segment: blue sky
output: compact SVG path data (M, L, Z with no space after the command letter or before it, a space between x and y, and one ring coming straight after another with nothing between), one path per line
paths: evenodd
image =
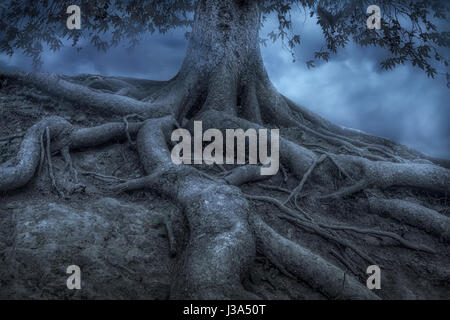
M318 64L316 68L307 70L305 62L323 45L323 39L319 27L311 20L304 21L304 16L298 13L295 26L302 36L302 43L296 49L297 62L293 63L291 53L282 48L281 43L268 43L268 47L262 47L264 62L274 84L282 93L298 103L316 112L331 121L344 126L358 129L375 135L382 136L407 145L433 156L450 158L450 92L443 78L430 79L421 71L409 66L403 66L388 72L379 70L379 63L385 54L382 50L374 48L361 48L351 44L327 63ZM96 51L93 47L87 46L79 52L68 45L58 52L44 51L42 71L71 75L83 73L137 77L159 80L168 79L176 74L182 62L188 42L184 37L184 30L174 30L164 35L155 34L146 36L138 47L131 54L123 47L114 48L106 53ZM31 59L17 53L11 57L0 55L0 68L31 70ZM262 31L262 35L267 34L275 24L270 18Z

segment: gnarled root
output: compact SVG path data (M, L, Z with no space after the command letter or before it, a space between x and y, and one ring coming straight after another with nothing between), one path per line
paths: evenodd
M126 134L123 123L110 123L91 128L86 128L75 130L72 125L61 117L47 117L32 126L27 132L22 142L18 153L14 161L10 161L0 166L0 191L7 191L16 189L25 185L33 178L37 168L42 166L45 153L50 154L46 156L50 161L51 153L62 151L66 161L71 160L68 156L69 149L74 149L97 146L114 139L125 138ZM135 135L143 123L129 123L128 130L130 134ZM47 148L52 148L44 153L43 146L43 138L47 130L52 144L47 143ZM71 161L67 165L73 169ZM71 170L73 174L76 175L76 171ZM55 181L53 176L52 183Z
M172 286L171 297L177 299L202 299L245 298L255 297L243 289L241 280L253 258L255 253L254 239L248 223L248 203L236 188L227 185L207 178L192 167L172 165L166 139L174 125L174 120L170 117L157 119L147 120L138 135L138 149L142 163L150 178L136 180L120 186L122 192L130 188L143 187L154 188L176 200L183 208L189 227L189 240L184 251L179 258L176 269L176 275Z
M362 190L369 186L375 186L383 189L393 186L410 187L443 192L450 189L450 170L442 167L430 164L408 163L395 163L384 161L372 161L359 157L340 155L336 155L335 158L339 163L349 171L353 168L361 168L363 176L361 180L352 186L343 189L329 195L322 196L321 198L333 198L347 196Z
M365 183L346 191L344 196L361 190L367 185L376 186L383 188L394 186L416 187L424 189L440 191L450 190L450 170L442 167L430 164L408 163L395 163L387 161L372 161L362 157L345 155L337 154L339 155L332 155L334 161L347 172L355 171L355 169L361 168L363 172L362 178ZM280 137L280 157L283 163L288 165L293 173L300 178L308 171L316 160L317 156L311 151L287 139ZM265 128L249 121L215 111L209 111L202 114L200 118L203 122L203 128L215 128L223 130L228 129L263 129Z
M238 167L229 172L225 175L224 179L229 185L239 186L246 183L261 181L270 178L270 176L261 175L261 166L255 165L248 165L244 166Z
M251 215L251 223L256 235L257 245L257 249L270 259L275 265L279 264L291 274L304 281L309 285L331 299L339 298L342 299L379 299L379 297L373 293L352 276L346 275L344 271L307 249L283 237L271 228L259 217L255 215Z
M426 231L441 239L445 240L446 242L450 242L450 219L447 217L433 210L427 208L415 203L398 199L382 199L370 197L369 200L370 211L374 213L389 217L400 222Z
M49 139L56 140L52 147L55 148L63 146L69 142L67 139L70 135L72 131L72 125L62 118L58 117L48 117L38 122L28 130L22 142L14 164L10 165L4 165L0 166L0 191L6 191L15 189L26 185L34 175L36 170L40 163L42 158L41 141L48 127L49 131Z
M53 95L81 105L81 106L91 108L106 113L113 113L125 116L131 113L139 114L147 117L168 114L171 110L164 101L156 101L152 103L147 103L121 95L106 92L99 90L92 89L86 86L70 81L54 74L40 73L2 73L3 77L13 79L28 84L32 85Z

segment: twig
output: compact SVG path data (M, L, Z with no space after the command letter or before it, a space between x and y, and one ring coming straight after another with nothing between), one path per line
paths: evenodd
M362 179L362 180L353 185L349 187L342 188L342 189L336 192L327 195L319 196L318 199L322 199L337 198L347 196L353 194L362 190L368 186L368 181L367 183L366 179Z
M260 183L256 185L262 188L269 190L273 190L286 193L289 194L291 193L291 190L284 188L276 186L269 185L267 184Z
M407 248L425 252L434 253L435 251L428 247L424 245L417 245L406 240L394 233L385 231L381 231L370 229L361 229L356 227L348 226L343 226L329 225L318 223L319 226L324 228L336 230L348 231L352 231L358 233L378 236L387 237L391 238L397 241Z
M315 160L308 170L304 175L299 185L293 190L289 196L284 202L283 204L286 205L292 198L293 197L301 191L308 178L311 174L316 166L326 159L326 155L322 155L321 157Z
M44 140L44 136L45 132L43 132L40 136L40 160L38 170L38 175L40 175L42 171L43 166L45 158L45 151Z
M164 224L166 228L168 236L169 244L169 248L171 257L175 257L177 254L176 246L176 242L173 230L172 221L170 215L170 213L166 214L168 215L164 215Z
M51 142L50 137L50 131L49 127L46 127L45 131L46 135L46 154L49 173L53 188L57 191L58 195L63 198L65 193L61 192L57 186L56 181L54 174L52 162L51 157L51 150L50 146Z
M285 184L288 180L288 175L286 170L284 166L282 165L284 164L280 164L280 168L283 176L283 181Z
M229 172L224 168L225 167L221 164L219 164L215 162L213 163L222 171L220 172L227 173Z
M25 134L26 133L17 133L19 134L14 134L3 137L0 137L0 142L6 141L10 141L15 139L18 138L23 138Z
M252 200L263 201L271 203L280 209L284 214L280 216L280 217L293 223L303 228L311 230L320 236L324 238L332 241L340 245L346 246L351 249L367 262L375 264L373 260L368 256L362 252L357 248L351 244L340 238L331 235L316 224L305 220L300 217L296 211L292 209L287 207L277 199L271 197L259 196L244 194L247 198Z
M77 184L78 184L78 174L77 170L73 167L73 165L70 154L69 148L67 146L63 148L62 147L61 153L66 163L66 168L68 168L70 173L72 173L74 177L74 183Z
M85 170L79 172L83 175L88 175L103 179L114 180L123 182L128 181L128 179L118 178L119 177L105 175L94 172L86 171L83 171Z
M334 250L330 250L331 255L333 256L349 270L355 275L357 275L357 274L354 270L352 266L344 257Z
M124 115L123 120L125 124L125 128L124 128L127 139L127 140L131 146L134 146L135 144L132 140L129 131L129 124L128 119L133 118L137 118L141 120L145 120L144 119L142 116L135 114L131 114L126 116L125 117Z
M332 162L338 169L338 170L344 174L344 176L350 180L354 181L352 177L347 173L345 169L344 169L338 164L336 160L333 156L333 155L325 151L319 150L317 150L318 153L325 154Z

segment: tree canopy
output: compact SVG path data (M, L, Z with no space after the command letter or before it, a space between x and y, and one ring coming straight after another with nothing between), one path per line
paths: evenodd
M385 48L390 55L381 63L381 67L386 70L392 69L398 65L409 63L425 71L432 78L438 73L446 74L448 80L448 60L446 56L450 42L450 32L446 21L450 8L448 1L442 0L380 0L374 1L352 0L260 0L262 10L262 24L271 15L275 15L279 26L267 35L261 35L261 43L266 44L267 40L282 41L291 52L296 46L301 44L302 38L294 26L292 14L295 9L302 11L309 18L316 19L323 32L325 41L324 47L316 51L314 58L306 62L309 67L313 67L315 60L328 61L332 55L352 41L361 46L374 46ZM79 39L85 39L100 50L107 51L110 47L125 43L130 49L136 46L144 34L157 32L164 33L173 28L185 28L188 34L193 22L196 1L192 0L55 0L5 0L0 5L0 51L11 55L18 50L31 57L37 67L41 64L41 55L46 45L50 50L58 51L64 44L63 40L69 40L74 47L81 49L82 43ZM67 8L71 5L77 5L81 8L82 20L82 30L70 30L65 26L68 17ZM369 16L365 11L373 3L380 7L382 16L381 30L368 29L366 23ZM239 0L243 3L247 0Z

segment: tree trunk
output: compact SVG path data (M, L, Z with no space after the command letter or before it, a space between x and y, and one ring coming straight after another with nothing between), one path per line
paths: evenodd
M255 82L257 78L266 74L261 57L259 41L260 11L258 1L218 0L201 0L197 2L192 33L184 62L176 79L185 80L195 74L194 78L202 90L194 90L201 96L197 97L201 103L201 111L211 110L224 111L232 115L237 115L239 105L242 113L249 115L250 120L258 120L260 111L256 109L256 89ZM189 110L185 108L182 113L183 116L196 114L199 110Z

